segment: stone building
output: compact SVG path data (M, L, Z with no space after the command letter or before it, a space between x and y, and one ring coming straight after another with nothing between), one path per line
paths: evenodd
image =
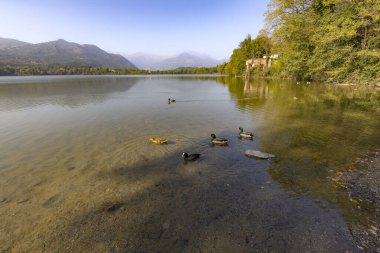
M271 68L271 67L276 60L278 59L279 55L277 54L273 54L268 57L269 56L263 56L263 58L253 58L246 61L246 77L249 77L249 75L252 69L254 68L258 68L262 69Z

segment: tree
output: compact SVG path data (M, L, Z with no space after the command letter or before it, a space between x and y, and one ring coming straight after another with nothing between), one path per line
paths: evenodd
M230 58L230 60L227 64L223 64L218 66L218 73L224 73L232 75L241 75L245 73L246 69L246 60L254 58L260 58L266 55L270 55L271 51L271 44L272 46L271 40L268 36L263 33L252 40L251 36L249 35L240 43L238 48L234 49L233 53Z
M276 50L281 54L280 63L283 74L300 79L313 79L335 81L372 82L380 79L380 1L374 0L271 0L268 11L266 15L267 25L275 45Z

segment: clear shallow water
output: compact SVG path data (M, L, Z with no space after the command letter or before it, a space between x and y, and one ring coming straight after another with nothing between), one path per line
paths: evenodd
M193 251L227 252L284 252L341 252L346 249L360 251L350 233L352 226L370 226L377 215L369 205L359 209L351 203L346 193L334 185L331 179L337 172L349 170L357 157L380 146L379 91L364 88L297 85L282 81L252 81L248 83L236 78L216 77L128 76L106 77L40 77L0 78L0 241L0 251L68 252L77 251L122 252ZM270 161L244 158L244 151L250 148L276 154L276 158ZM230 140L229 147L213 147L209 145L211 132ZM203 155L198 162L184 164L181 157L182 152L198 152ZM238 125L256 134L253 141L237 139ZM166 136L170 141L168 145L160 146L149 144L147 140L155 135ZM118 203L122 207L112 212L104 211L104 203ZM170 96L178 101L172 104L166 103Z

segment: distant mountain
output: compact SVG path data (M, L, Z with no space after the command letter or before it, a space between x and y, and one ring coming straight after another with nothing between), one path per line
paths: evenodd
M185 52L173 57L167 57L161 56L142 53L133 54L127 56L136 66L142 69L160 70L164 70L180 68L203 67L213 67L223 62L222 61L217 60L207 55L199 54L192 52Z
M173 69L181 67L213 67L221 63L221 62L208 56L195 55L190 53L185 53L180 54L175 57L169 58L159 63L161 69L165 70L166 69Z
M0 50L12 48L28 45L31 43L29 43L20 41L13 39L1 38L0 36Z
M156 55L152 54L140 53L134 53L136 54L126 55L126 56L131 62L139 68L141 69L145 69L156 70L160 62L164 60L166 58L163 56Z
M4 39L0 38L0 45L4 45L0 49L0 64L21 65L53 65L76 66L86 66L131 69L137 69L137 67L128 60L122 56L117 54L110 54L96 46L87 44L81 45L76 43L68 42L62 39L44 43L33 44L9 39Z

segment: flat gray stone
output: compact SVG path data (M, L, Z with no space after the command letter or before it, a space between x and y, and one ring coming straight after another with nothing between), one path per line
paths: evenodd
M263 152L256 150L250 150L250 149L245 151L245 155L249 157L253 157L257 158L264 159L274 158L275 156L275 155Z

